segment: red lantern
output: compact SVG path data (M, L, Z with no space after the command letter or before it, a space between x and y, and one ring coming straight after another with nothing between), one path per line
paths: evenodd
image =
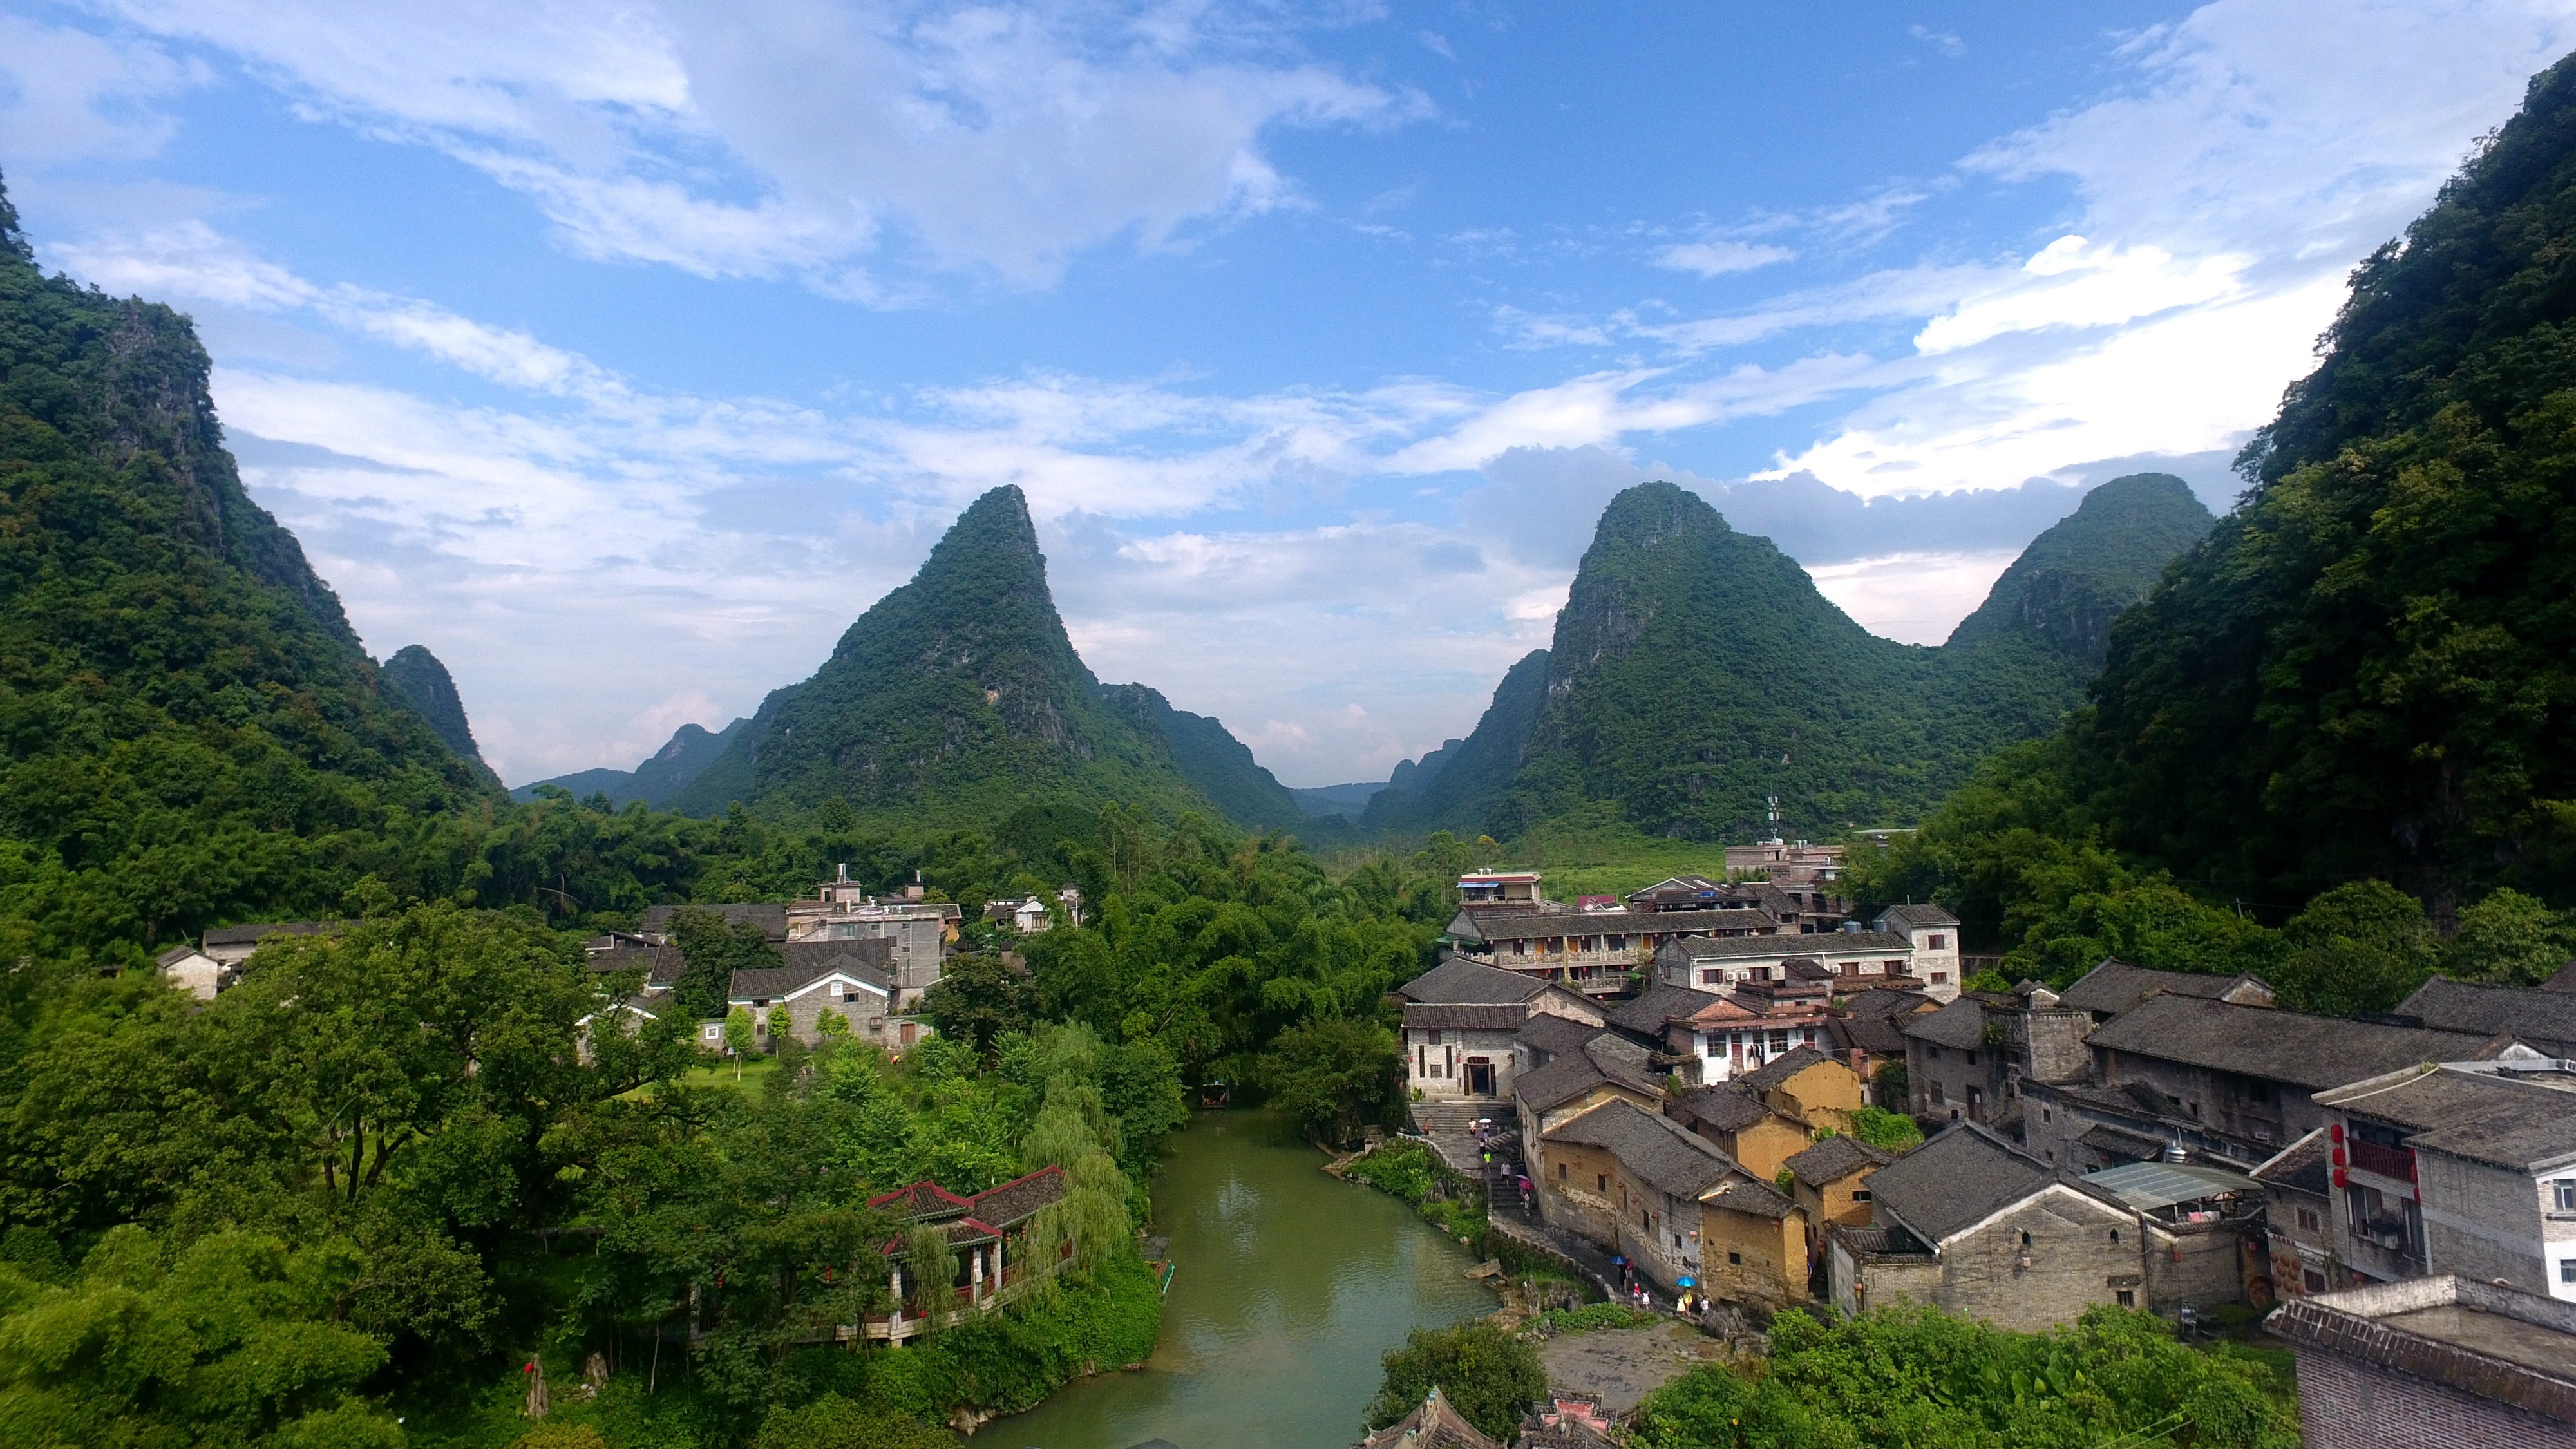
M2342 1188L2348 1185L2347 1171L2340 1166L2332 1170L2332 1182L2335 1187Z
M2340 1145L2345 1139L2345 1128L2340 1122L2329 1125L2329 1140Z
M2338 1168L2346 1166L2347 1162L2346 1149L2340 1146L2336 1146L2331 1151L2331 1157L2332 1165Z

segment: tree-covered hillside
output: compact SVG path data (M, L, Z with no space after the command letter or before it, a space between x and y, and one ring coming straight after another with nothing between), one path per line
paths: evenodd
M837 798L859 812L906 811L957 821L991 821L1031 804L1061 799L1095 806L1113 800L1144 805L1168 817L1209 803L1182 773L1167 744L1140 731L1102 698L1097 681L1075 653L1052 600L1035 531L1020 489L1008 485L985 494L962 514L911 581L885 595L847 630L829 659L808 681L772 692L726 753L673 798L673 809L710 816L734 800L765 807L815 808Z
M1479 830L1503 838L1606 805L1637 831L1699 840L1744 836L1765 824L1768 797L1780 797L1789 828L1818 836L1856 824L1918 817L1995 750L2050 730L2077 700L2110 617L2142 592L2166 559L2208 528L2209 514L2176 478L2137 474L2106 484L2031 546L1950 645L1934 650L1874 637L1822 596L1804 570L1765 539L1735 532L1703 498L1666 482L1639 484L1613 499L1580 566L1550 648L1516 664L1477 730L1426 789L1373 800L1363 828Z
M2576 843L2576 448L2576 66L2564 60L2532 81L2524 111L2500 131L2407 233L2362 264L2318 370L2296 386L2245 458L2257 490L2116 629L2106 669L2062 756L2070 794L2113 844L2143 861L2233 894L2290 903L2353 876L2385 875L2434 903L2438 917L2461 889L2499 880L2564 891Z
M1248 829L1293 830L1308 836L1340 834L1338 820L1313 818L1299 806L1296 799L1218 719L1173 708L1159 692L1138 682L1101 688L1102 698L1146 740L1159 740L1179 770L1229 821Z
M5 196L0 194L0 913L34 941L0 941L0 959L33 947L124 952L248 912L311 913L337 903L349 855L363 851L395 820L476 800L484 786L420 715L388 698L331 590L313 573L295 539L243 493L206 388L209 362L186 319L158 304L111 298L39 271Z

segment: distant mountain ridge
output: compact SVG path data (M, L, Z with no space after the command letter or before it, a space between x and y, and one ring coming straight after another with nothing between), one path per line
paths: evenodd
M885 595L856 619L811 679L774 691L711 764L671 798L671 807L710 816L730 802L812 808L836 798L863 812L898 812L915 819L994 820L1037 805L1129 803L1168 817L1196 810L1254 827L1305 823L1292 798L1216 720L1172 709L1160 694L1139 684L1104 688L1075 652L1053 601L1035 531L1021 490L1007 485L984 494L963 512L911 581Z
M1820 835L1853 822L1911 818L1932 806L1993 749L2053 729L2092 674L2110 617L2145 590L2167 559L2210 527L2209 512L2171 475L2132 475L2106 483L2027 549L1951 645L1932 650L1872 636L1820 595L1807 573L1767 540L1735 532L1703 498L1666 482L1626 489L1606 508L1558 619L1553 644L1512 666L1480 722L1430 784L1377 796L1361 819L1364 831L1475 830L1505 838L1590 804L1607 801L1638 830L1686 838L1737 838L1764 825L1767 799L1780 796L1794 826Z
M638 800L655 809L664 808L674 796L715 762L748 722L740 717L714 733L695 723L683 724L665 745L631 771L599 767L519 786L511 791L514 800L533 800L540 785L558 786L570 792L578 799L602 793L617 807Z

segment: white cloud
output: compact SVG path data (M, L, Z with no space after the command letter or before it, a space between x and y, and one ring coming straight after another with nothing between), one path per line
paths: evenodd
M203 70L150 45L118 44L76 29L44 25L25 16L0 14L0 153L14 167L49 167L82 160L131 160L156 154L174 132L176 123L153 104L205 79Z
M1664 247L1656 255L1657 265L1710 277L1756 269L1793 258L1795 253L1784 247L1736 241L1714 241L1677 244Z
M1900 553L1809 568L1809 574L1822 594L1870 632L1904 643L1935 645L1943 643L1957 624L1980 605L1998 577L2017 557L2015 550L1968 553Z
M1247 19L1185 9L982 4L925 9L788 0L386 5L357 10L316 0L121 0L121 16L156 33L227 50L324 113L381 134L429 144L532 196L582 254L662 263L708 276L800 274L835 295L894 302L916 295L899 277L910 266L978 271L1021 286L1051 283L1075 252L1127 235L1149 249L1172 245L1183 227L1292 205L1297 189L1262 155L1261 137L1275 126L1394 125L1429 112L1420 96L1350 79L1318 64L1273 62L1235 36Z

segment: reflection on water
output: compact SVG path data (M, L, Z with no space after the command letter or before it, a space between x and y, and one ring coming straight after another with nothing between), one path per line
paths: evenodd
M1205 1113L1175 1139L1154 1189L1158 1219L1179 1268L1166 1301L1162 1335L1146 1370L1078 1381L1029 1414L995 1421L974 1438L978 1449L1126 1449L1159 1438L1180 1449L1343 1449L1359 1437L1361 1412L1379 1384L1379 1357L1415 1327L1445 1325L1492 1309L1491 1293L1463 1276L1468 1254L1394 1199L1320 1173L1321 1157L1274 1115L1236 1111Z

